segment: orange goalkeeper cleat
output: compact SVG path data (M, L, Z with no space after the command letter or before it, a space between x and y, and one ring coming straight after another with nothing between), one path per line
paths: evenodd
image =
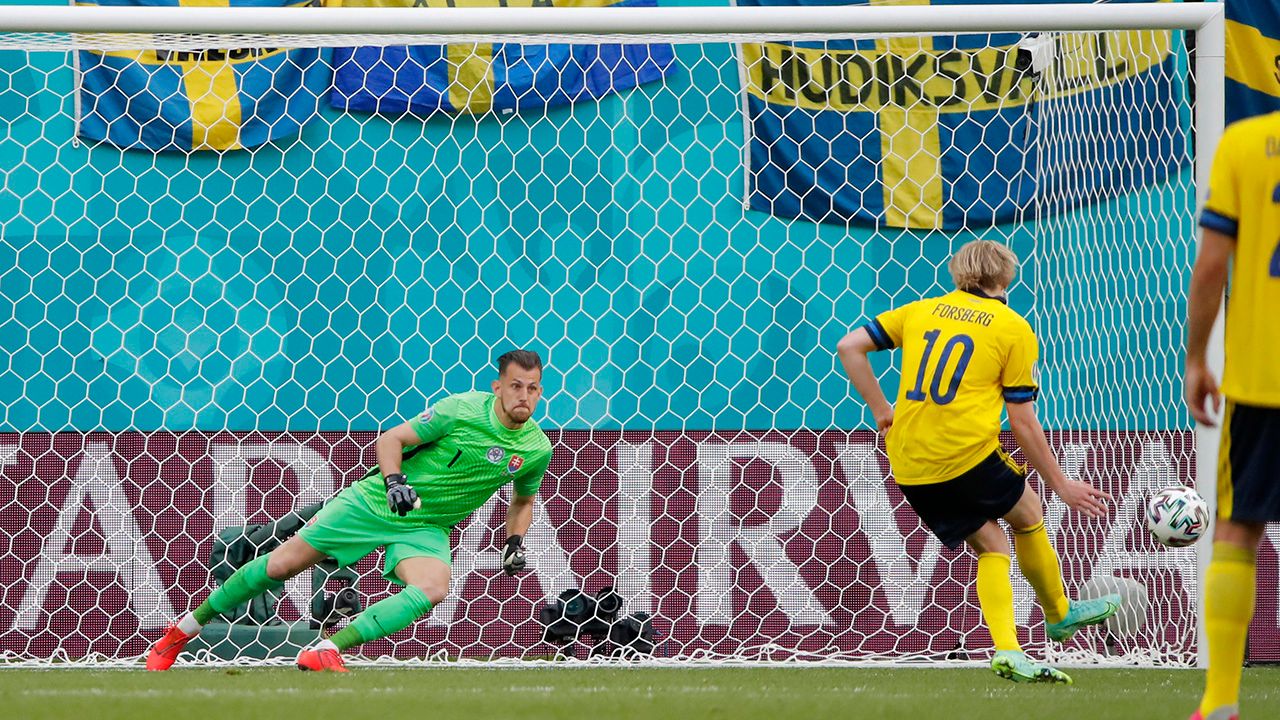
M305 671L349 672L338 651L330 648L324 649L305 649L299 653L296 662L298 669Z
M175 623L166 628L165 634L152 647L147 656L146 667L147 671L165 671L170 669L186 644L194 635L189 636L180 630Z

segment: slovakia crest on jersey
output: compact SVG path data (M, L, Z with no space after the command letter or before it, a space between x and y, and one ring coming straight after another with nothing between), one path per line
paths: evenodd
M523 456L513 455L507 466L506 472L509 474L514 474L522 467L524 460Z
M502 447L494 446L487 451L486 459L493 464L498 464L505 458L506 454L505 450Z

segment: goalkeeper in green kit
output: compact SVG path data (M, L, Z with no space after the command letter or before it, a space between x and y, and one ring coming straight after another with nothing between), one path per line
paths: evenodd
M535 497L552 455L550 440L531 418L542 395L542 361L536 352L519 350L505 353L498 360L499 378L492 383L492 392L469 392L446 397L414 418L380 435L375 445L378 464L361 479L338 494L299 533L269 554L243 565L200 606L169 627L147 656L147 670L169 670L187 642L211 619L267 591L329 557L346 567L385 545L384 576L404 590L369 607L341 631L298 654L297 665L302 670L346 672L341 651L400 631L425 615L448 594L450 579L450 531L509 481L515 488L506 519L507 541L502 557L503 570L511 576L525 568L524 536L530 524Z

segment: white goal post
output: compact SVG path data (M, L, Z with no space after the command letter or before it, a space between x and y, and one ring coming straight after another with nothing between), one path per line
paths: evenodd
M487 387L491 350L529 344L548 353L546 420L557 450L528 541L531 573L504 579L493 534L506 500L498 495L455 533L454 591L428 620L365 651L364 658L523 660L554 654L537 616L544 603L569 589L617 588L624 616L644 613L658 632L654 661L932 662L986 657L973 587L972 557L939 547L904 506L866 413L830 360L838 335L879 311L945 288L949 252L974 236L1008 241L1025 263L1010 303L1031 320L1042 345L1045 426L1067 473L1094 479L1119 498L1107 522L1081 522L1050 497L1047 516L1072 594L1119 587L1140 603L1138 615L1059 647L1048 643L1028 585L1014 586L1027 647L1062 662L1205 666L1200 588L1210 549L1160 550L1142 530L1142 499L1161 485L1197 484L1213 510L1218 433L1190 425L1180 401L1186 287L1212 157L1224 124L1224 14L1220 2L960 6L349 8L0 7L0 192L0 335L8 336L0 370L0 645L0 660L134 663L168 618L205 598L210 547L225 528L266 521L328 497L363 474L376 432L447 393ZM128 140L96 105L85 61L108 57L162 65L226 62L236 47L248 58L317 47L278 66L299 75L289 133L254 142L225 115L157 142L144 121ZM630 83L529 104L536 82L504 103L492 47L544 48L523 66L536 77L558 46L667 48L653 75L636 78L635 56L616 50ZM335 49L440 46L449 77L435 109L356 107L364 88L342 89ZM247 632L273 658L311 613L315 587L301 578L288 584L272 622ZM365 606L390 591L376 563L362 561L354 584ZM1219 317L1209 361L1220 374L1223 336ZM212 70L198 92L217 91ZM898 377L880 364L889 391Z
M1139 3L1047 6L1043 4L937 6L707 7L629 8L625 17L605 8L382 8L375 14L359 8L331 8L299 18L286 8L88 8L24 7L0 8L0 28L7 32L48 33L157 33L243 35L265 34L282 35L482 35L486 36L563 35L775 35L789 37L800 35L846 36L903 33L1073 32L1117 29L1192 30L1212 34L1213 24L1223 22L1223 9L1209 4Z

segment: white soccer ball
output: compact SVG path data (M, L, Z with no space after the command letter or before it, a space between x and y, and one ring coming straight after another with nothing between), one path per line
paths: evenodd
M1207 505L1201 496L1193 489L1183 486L1164 488L1152 495L1147 502L1147 527L1154 538L1161 544L1171 547L1184 547L1195 543L1209 527L1210 521Z

